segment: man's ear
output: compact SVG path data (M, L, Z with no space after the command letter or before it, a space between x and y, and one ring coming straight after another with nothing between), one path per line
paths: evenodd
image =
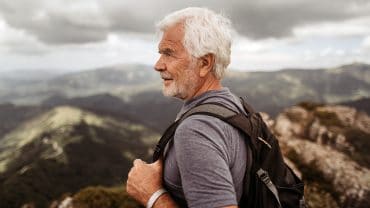
M215 62L215 58L214 54L207 54L201 57L200 58L200 77L204 77L210 72L211 72L214 66Z

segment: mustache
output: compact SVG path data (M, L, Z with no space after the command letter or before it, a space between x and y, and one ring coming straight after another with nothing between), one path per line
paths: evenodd
M163 72L161 72L160 75L162 79L172 79L172 76L170 74Z

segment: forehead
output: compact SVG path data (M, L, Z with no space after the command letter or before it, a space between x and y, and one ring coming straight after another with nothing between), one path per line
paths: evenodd
M166 29L163 33L162 38L159 44L159 49L171 47L170 48L176 47L177 48L182 48L183 46L182 42L184 35L184 31L183 24L181 23L179 23Z

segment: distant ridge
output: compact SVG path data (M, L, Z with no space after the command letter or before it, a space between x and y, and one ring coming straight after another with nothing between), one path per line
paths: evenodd
M361 111L363 111L370 115L370 97L366 98L362 98L358 100L344 102L339 104L344 105L348 106L353 107Z
M264 111L274 116L284 108L303 101L311 101L323 103L338 103L355 100L365 97L370 97L370 65L357 63L326 69L310 69L306 70L298 69L294 69L266 72L244 72L230 71L223 81L224 86L228 87L239 96L246 96L248 101L255 106L257 110ZM40 104L42 101L54 96L63 96L67 98L92 96L94 95L108 93L128 102L138 95L158 94L161 90L161 80L159 74L153 70L152 66L134 65L124 65L122 66L114 66L79 72L59 76L49 80L42 80L31 83L24 84L20 83L15 84L9 80L2 82L0 78L0 102L10 102L18 104Z

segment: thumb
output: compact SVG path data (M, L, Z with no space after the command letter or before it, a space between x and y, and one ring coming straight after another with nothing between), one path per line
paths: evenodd
M144 161L140 159L136 159L133 161L133 165L136 166L143 164L146 164L145 161Z
M159 159L153 163L151 165L159 169L162 169L163 167L163 161L161 157L160 159Z

